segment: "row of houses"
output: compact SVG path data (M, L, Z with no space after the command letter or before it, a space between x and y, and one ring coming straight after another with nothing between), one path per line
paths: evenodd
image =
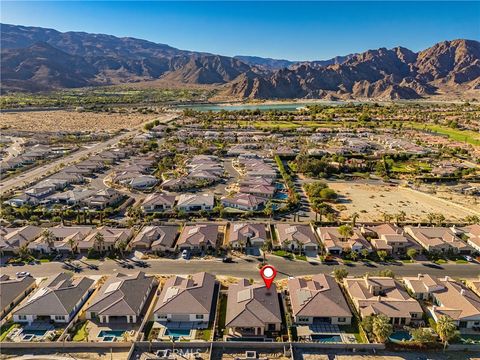
M73 150L71 148L57 147L52 147L39 144L35 144L37 145L29 146L27 150L17 156L11 157L10 159L2 161L0 164L0 168L2 173L10 170L14 170L22 167L31 165L41 160L52 159L56 158L68 153Z
M169 277L153 298L149 295L158 287L157 279L142 272L127 275L118 273L110 276L100 285L91 298L87 300L94 290L95 281L87 277L74 277L67 273L57 274L40 283L40 287L32 293L36 281L30 277L11 279L6 276L0 278L2 293L2 316L11 313L15 322L29 324L46 319L55 323L69 323L81 308L86 318L104 324L123 322L132 324L142 320L142 311L150 299L155 302L151 314L153 321L167 326L172 323L181 328L203 329L209 326L215 314L219 284L213 275L203 272L190 275ZM418 300L429 300L431 304L426 303L425 312L436 321L442 316L448 316L454 321L460 331L467 331L480 326L480 299L475 281L470 284L471 288L448 277L438 278L423 274L398 280L386 277L369 276L345 278L340 286L331 275L318 274L309 278L289 277L284 292L288 308L283 310L291 315L299 337L308 339L323 325L350 325L356 313L363 319L369 316L386 315L394 327L413 326L424 326L424 310ZM273 337L287 325L282 310L283 302L275 284L268 288L264 285L241 279L229 285L226 295L225 333L227 337Z
M96 229L88 226L65 227L61 226L48 228L47 232L42 228L30 225L19 228L0 227L0 250L4 253L17 253L22 246L27 246L30 250L46 253L53 251L86 251L93 249L100 251L111 251L121 242L128 243L128 247L133 250L161 252L165 251L188 250L195 252L202 252L208 249L216 249L218 245L224 243L235 249L243 249L247 247L261 247L269 240L274 248L282 248L289 251L301 251L315 256L321 246L328 254L341 256L344 252L384 251L392 255L401 255L411 248L419 250L424 249L430 252L468 254L480 252L480 225L477 224L458 228L436 227L416 227L408 226L401 228L392 224L354 228L348 233L343 232L340 227L314 227L304 224L277 223L271 227L261 223L232 223L228 225L212 223L198 223L182 226L175 224L145 226L135 235L131 229L114 228L104 226Z

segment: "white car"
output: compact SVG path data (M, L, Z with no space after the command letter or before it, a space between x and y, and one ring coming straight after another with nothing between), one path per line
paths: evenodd
M466 255L464 256L465 260L467 260L469 262L473 262L473 258L470 256Z
M19 278L30 276L30 273L28 272L23 271L21 272L16 272L16 276Z
M190 257L189 251L185 249L186 250L183 250L181 254L182 258L183 259L188 260Z

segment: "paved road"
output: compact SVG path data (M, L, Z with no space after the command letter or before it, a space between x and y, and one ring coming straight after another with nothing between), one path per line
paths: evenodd
M98 275L111 274L116 272L129 273L142 270L150 274L181 274L186 275L201 271L205 271L218 275L260 279L257 266L259 262L255 257L247 261L243 259L237 259L236 263L230 264L222 263L220 259L210 260L182 260L160 259L147 261L147 268L135 267L131 269L123 268L120 263L113 260L97 261L89 261L84 263L76 262L81 264L80 274L94 274ZM392 265L378 265L374 268L359 264L347 268L350 275L362 275L368 272L374 272L385 269L390 269L398 276L413 276L419 273L426 273L437 276L443 276L447 275L458 278L471 278L478 277L480 273L480 264L446 264L439 268L431 268L419 263L412 264ZM290 261L274 256L268 256L267 261L276 267L279 272L279 278L290 276L311 275L319 273L331 273L336 266L320 264L313 265L304 261ZM5 266L0 269L1 274L13 275L19 271L27 271L37 277L45 277L66 270L63 263L52 262L35 265L26 265L21 267ZM98 264L98 270L88 268L87 264Z
M136 134L143 126L143 124L127 132L123 133L108 140L97 144L87 149L77 151L71 155L63 157L55 161L49 163L43 166L34 168L21 174L21 181L18 176L8 179L0 183L0 193L2 194L14 190L25 183L29 184L36 181L45 176L46 176L47 172L52 171L61 164L67 165L79 161L82 157L98 153L111 146L128 137ZM169 114L164 114L157 118L164 123L171 121L179 115L175 113L167 113ZM153 121L152 119L147 122Z

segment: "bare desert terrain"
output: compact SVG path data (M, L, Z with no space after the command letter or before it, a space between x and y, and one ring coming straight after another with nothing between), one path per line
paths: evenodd
M382 221L384 213L394 216L402 211L405 212L407 221L425 221L428 213L439 213L444 215L447 221L461 220L470 215L480 215L480 205L469 204L465 206L436 196L424 193L407 188L377 184L370 184L351 182L328 182L329 187L336 191L344 199L335 207L340 210L342 219L348 219L350 215L356 212L360 215L357 220L361 222ZM463 204L470 202L465 197Z
M1 113L1 119L2 127L21 130L42 132L43 131L112 131L119 130L124 128L129 129L136 127L150 120L154 120L157 115L152 114L130 113L116 113L112 114L104 113L82 112L59 110L57 111L39 111L11 112Z

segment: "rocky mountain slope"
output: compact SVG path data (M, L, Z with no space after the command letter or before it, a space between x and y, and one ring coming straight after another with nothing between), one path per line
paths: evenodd
M323 61L301 62L242 56L232 58L218 55L176 49L170 46L132 38L120 38L108 35L73 32L63 33L49 29L1 24L1 65L2 91L41 91L57 89L156 80L160 79L171 84L214 84L219 86L221 95L227 97L265 99L308 98L346 99L365 98L398 99L415 99L453 92L478 90L480 74L480 42L471 40L444 41L417 53L401 47L390 49L382 48Z

